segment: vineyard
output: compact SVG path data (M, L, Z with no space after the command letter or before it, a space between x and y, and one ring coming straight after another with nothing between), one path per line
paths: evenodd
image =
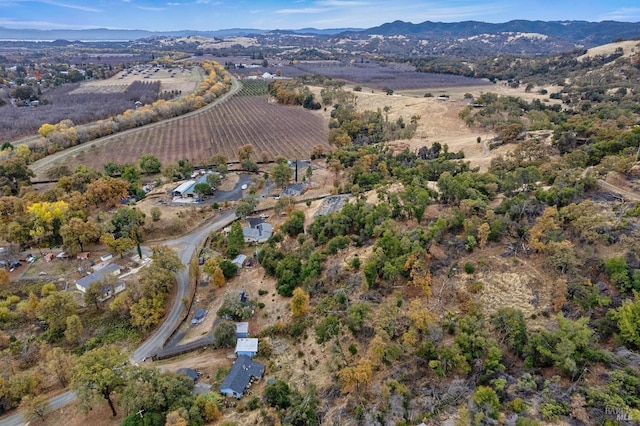
M180 160L188 160L197 165L205 164L214 153L222 153L231 161L237 160L237 149L244 144L251 144L255 147L256 161L270 160L280 155L290 158L308 158L314 145L328 146L327 137L328 129L322 117L300 107L288 107L269 102L268 96L236 96L221 104L196 114L141 129L137 131L113 138L107 142L93 146L90 151L85 150L64 160L65 165L73 168L81 164L101 170L105 162L113 162L123 164L136 162L144 154L153 154L164 164L174 163ZM261 90L256 83L255 87L250 84L245 91Z

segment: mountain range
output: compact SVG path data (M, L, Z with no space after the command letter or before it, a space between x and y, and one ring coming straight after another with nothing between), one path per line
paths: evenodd
M0 28L0 40L39 41L67 40L78 41L133 41L148 39L178 39L189 37L219 40L240 37L251 37L254 41L251 46L261 46L273 48L279 46L296 46L307 49L317 49L328 54L365 52L373 54L411 56L434 56L443 55L465 57L489 56L498 53L522 55L535 55L557 53L589 48L623 39L640 39L640 23L609 21L598 22L576 21L540 21L514 20L503 23L489 23L477 21L467 21L452 23L433 22L427 21L419 24L397 21L366 29L347 28L325 29L306 28L295 30L265 30L242 28L208 31L183 31L157 32L138 30L89 29L83 30L49 30Z

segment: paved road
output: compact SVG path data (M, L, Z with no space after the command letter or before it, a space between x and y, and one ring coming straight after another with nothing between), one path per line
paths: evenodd
M210 222L190 233L177 239L163 243L177 251L181 261L185 265L185 269L177 274L177 280L178 286L175 301L163 324L136 350L130 358L131 363L135 364L154 354L168 338L182 316L185 309L181 299L189 294L189 262L199 244L208 236L210 232L219 230L227 226L236 219L236 213L232 210L215 217ZM67 391L50 399L49 404L52 411L70 404L77 399L75 392ZM21 412L0 419L0 426L20 426L28 424ZM234 78L231 91L205 108L209 108L235 94L241 87ZM45 157L40 164L32 169L36 170L46 168L50 161L54 161L60 157L53 156ZM237 194L243 183L249 183L252 178L247 176L248 180L239 182L231 193ZM93 143L104 142L104 138L75 147L80 149L88 148ZM73 149L60 152L68 156ZM189 114L195 114L202 111L201 109Z

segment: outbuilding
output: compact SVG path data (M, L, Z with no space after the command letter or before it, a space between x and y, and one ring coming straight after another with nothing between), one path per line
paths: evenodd
M237 322L239 323L235 323L236 327L236 337L239 338L247 338L249 334L249 323L247 322Z
M257 355L258 349L258 338L238 338L236 345L235 352L237 356L245 356L252 357Z

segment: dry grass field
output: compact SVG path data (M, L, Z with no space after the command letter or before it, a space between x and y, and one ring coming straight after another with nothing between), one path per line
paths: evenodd
M126 70L107 80L92 80L83 82L81 86L73 91L72 94L85 93L113 93L124 92L129 85L135 81L143 81L147 82L157 81L161 82L161 92L167 91L169 92L174 91L181 92L185 94L194 90L199 82L204 78L201 69L195 67L191 69L173 68L158 68L158 72L154 68L149 66L135 70Z

